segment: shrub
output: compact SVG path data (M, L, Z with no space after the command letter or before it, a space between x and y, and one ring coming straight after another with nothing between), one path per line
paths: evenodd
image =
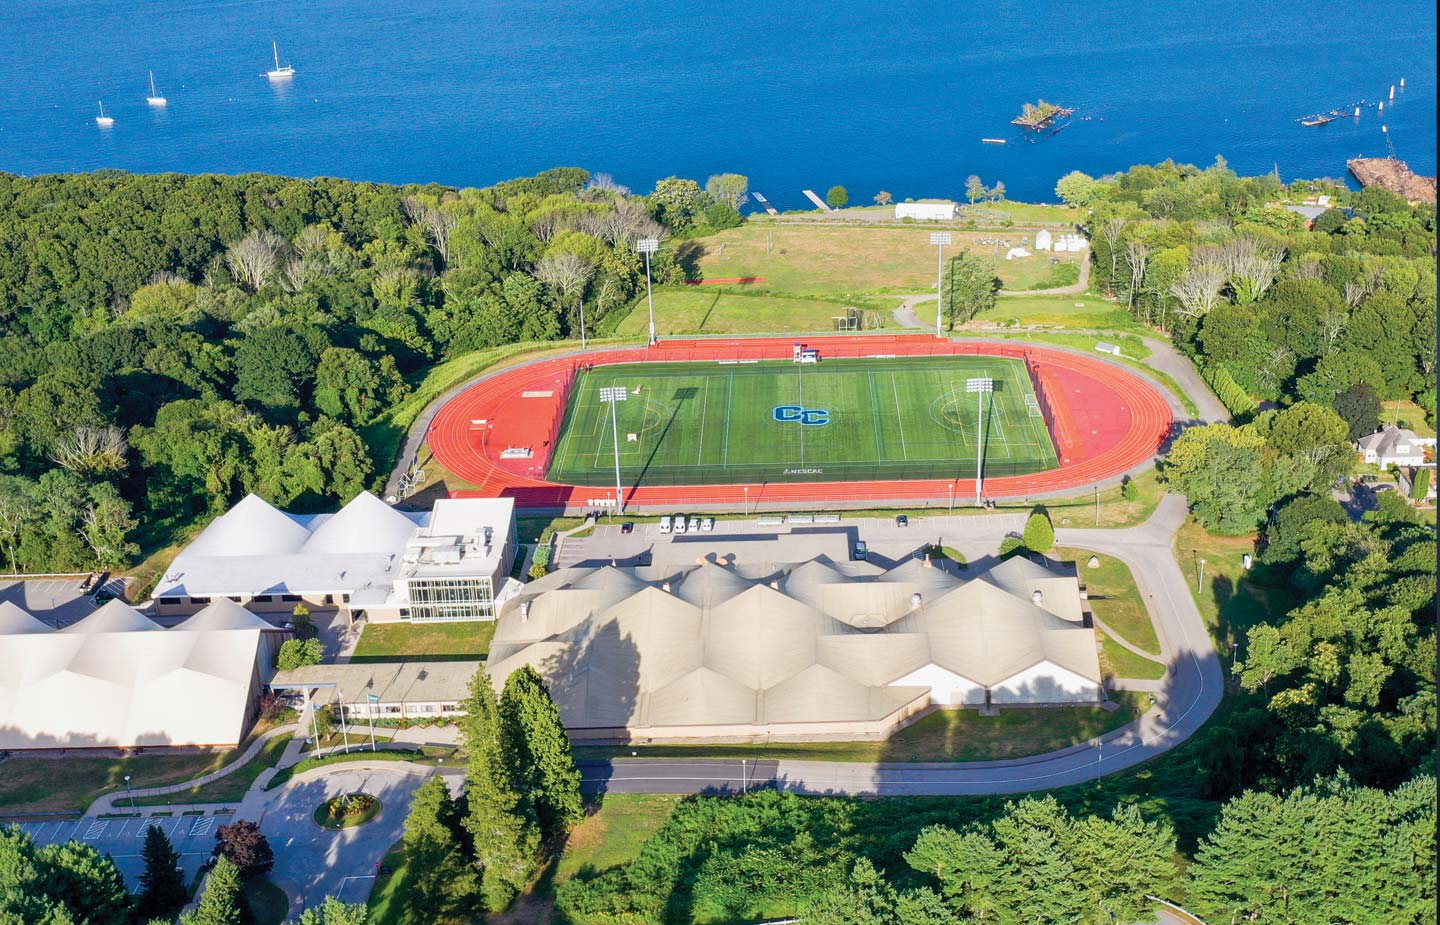
M1416 471L1412 486L1411 495L1412 500L1419 501L1424 501L1426 497L1431 481L1431 470L1427 468L1421 468Z
M1025 545L1019 537L1011 536L1006 536L1001 542L999 549L999 556L1003 559L1025 549Z
M1123 500L1130 502L1137 500L1139 494L1138 489L1133 481L1129 476L1125 476L1122 481L1121 492Z
M1041 508L1032 513L1027 521L1023 531L1023 543L1026 548L1036 553L1045 553L1053 547L1055 538L1054 529L1046 512Z
M236 867L242 879L250 879L267 873L274 867L274 853L266 837L254 821L240 819L228 825L220 826L216 831L215 855L228 858Z
M290 639L283 643L277 655L277 667L281 670L292 670L297 668L321 663L324 654L323 645L317 637L307 639Z

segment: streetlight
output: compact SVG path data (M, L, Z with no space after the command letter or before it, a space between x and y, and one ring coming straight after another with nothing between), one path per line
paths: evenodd
M985 433L983 422L983 415L985 396L993 392L994 380L990 377L967 378L966 385L966 393L977 393L977 400L979 428L979 436L977 454L976 505L980 506L982 494L983 458Z
M612 433L614 441L614 453L616 484L616 502L617 512L622 513L624 505L619 452L618 447L618 426L616 414L616 405L628 398L628 390L624 387L604 387L599 390L599 396L601 401L609 404L612 412Z
M953 513L955 482L953 481L948 485L949 493L949 502L948 513L953 514Z
M937 337L943 337L942 329L943 289L943 248L952 243L952 235L948 232L931 232L930 237L930 244L937 247L937 305L936 328Z
M748 486L743 486L744 497L743 498L743 506L742 508L744 516L748 518L749 511L748 508Z
M135 802L133 796L133 791L131 788L131 774L127 774L123 777L126 787L130 808L135 808Z
M649 307L649 345L654 346L657 340L653 304L653 295L650 268L651 255L658 252L659 240L655 238L639 239L636 244L637 251L644 255L645 261L647 285L647 299Z
M1206 559L1204 557L1200 557L1198 561L1197 586L1197 594L1202 593L1203 580L1204 574L1204 567L1206 563Z
M377 694L371 693L367 693L367 700L369 704L370 722L370 736L372 752L376 751L375 732L374 722L376 706L380 698Z

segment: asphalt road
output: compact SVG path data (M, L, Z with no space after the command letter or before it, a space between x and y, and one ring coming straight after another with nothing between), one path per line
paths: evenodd
M1194 734L1219 704L1223 690L1222 667L1172 551L1172 537L1187 515L1184 497L1167 494L1150 520L1138 527L1123 530L1059 528L1056 544L1088 548L1126 561L1151 611L1163 651L1171 666L1156 693L1156 705L1136 720L1096 740L1048 754L1014 761L940 764L904 763L867 764L817 761L763 760L743 766L739 760L622 759L582 766L584 785L591 792L654 793L687 793L771 786L808 794L832 793L890 795L1019 793L1079 783L1124 770L1169 750ZM966 534L988 532L992 546L1002 531L985 516L964 518Z

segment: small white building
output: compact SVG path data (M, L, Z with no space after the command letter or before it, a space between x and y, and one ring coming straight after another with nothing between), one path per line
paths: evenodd
M1041 229L1035 236L1034 249L1042 251L1048 251L1052 249L1052 235L1050 231Z
M956 215L956 204L952 202L914 202L912 203L898 203L895 207L895 216L897 220L907 218L930 221L953 221Z
M1393 466L1419 466L1425 463L1424 448L1436 446L1436 438L1421 438L1409 430L1391 425L1387 425L1379 431L1361 438L1357 443L1357 448L1362 455L1364 462L1386 468Z

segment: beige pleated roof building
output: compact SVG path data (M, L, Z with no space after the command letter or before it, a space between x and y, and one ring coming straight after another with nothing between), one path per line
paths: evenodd
M708 562L679 570L661 567L566 569L532 582L502 610L487 669L497 690L520 664L533 665L547 680L565 721L576 737L642 736L652 738L777 735L828 736L880 734L929 705L1094 703L1104 700L1094 632L1086 626L1077 578L1016 557L970 580L914 559L887 571L867 563L837 563L823 557L796 566L736 567Z
M233 602L221 599L175 627L167 630L119 600L113 600L77 622L58 631L11 603L0 603L0 749L208 745L235 745L242 739L279 639L272 626Z

